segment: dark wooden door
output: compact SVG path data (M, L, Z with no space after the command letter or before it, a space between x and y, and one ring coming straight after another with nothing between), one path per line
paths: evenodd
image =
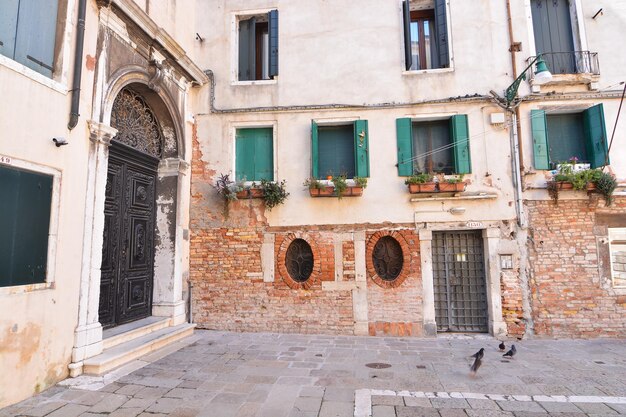
M438 331L474 332L488 332L488 316L483 242L480 230L470 231L434 232L432 244L433 268L434 287L436 320Z
M113 141L110 149L105 204L105 217L101 271L99 321L105 328L147 317L151 312L154 266L155 206L155 190L158 159Z

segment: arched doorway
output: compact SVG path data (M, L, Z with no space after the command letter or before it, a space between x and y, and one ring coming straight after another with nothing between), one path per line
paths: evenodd
M159 162L164 156L165 141L162 128L152 108L138 91L130 86L121 90L114 101L111 114L111 126L117 130L117 135L111 140L105 194L104 223L99 305L99 322L106 328L151 316L154 283L157 195Z

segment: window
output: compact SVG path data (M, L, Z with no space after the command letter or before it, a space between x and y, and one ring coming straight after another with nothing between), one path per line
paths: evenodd
M547 54L543 57L546 62L551 72L555 74L571 74L576 73L576 60L571 20L569 0L531 0L532 18L536 52L539 54Z
M298 283L306 282L311 276L313 272L314 262L314 255L311 247L304 239L297 238L291 242L286 252L285 259L286 270L291 278Z
M449 67L449 53L446 8L446 0L403 0L404 23L405 59L405 70L422 70Z
M238 81L261 80L267 80L272 78L278 74L278 10L273 10L265 15L260 15L240 17L239 22L239 54Z
M0 54L12 59L48 77L52 77L54 69L54 55L57 18L58 0L1 0L0 5Z
M531 117L534 154L535 169L555 169L557 164L575 157L582 163L589 163L592 168L603 167L607 162L607 138L602 103L581 112L564 114L549 114L544 110L531 110Z
M331 125L318 125L314 120L312 124L312 176L319 179L323 179L330 175L344 175L348 178L359 177L369 177L368 134L367 120L358 120L349 124Z
M235 161L236 181L259 181L263 179L270 181L274 179L273 154L273 128L240 128L236 130L235 141Z
M372 252L372 262L377 275L383 280L388 281L394 281L401 274L404 263L402 248L397 240L390 236L382 236L376 243Z
M613 287L618 288L626 288L626 228L609 228L608 233L609 239L610 262Z
M0 255L0 287L42 283L46 281L47 269L48 242L51 213L53 176L8 167L0 166L0 187L3 197L0 201Z
M456 115L447 119L427 121L415 121L410 118L401 118L396 120L397 134L398 172L399 176L409 176L416 172L432 172L448 174L463 174L471 172L471 165L469 143L468 120L466 115Z

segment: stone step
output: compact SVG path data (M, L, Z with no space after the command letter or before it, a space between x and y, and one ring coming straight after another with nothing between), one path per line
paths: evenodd
M195 324L184 323L177 326L163 328L134 339L119 344L106 350L101 354L85 360L83 366L83 371L85 374L100 375L122 365L163 347L178 340L182 339L193 334Z
M103 331L103 349L106 350L125 342L138 338L158 330L168 327L171 319L162 317L152 317L152 316L140 320L111 328Z

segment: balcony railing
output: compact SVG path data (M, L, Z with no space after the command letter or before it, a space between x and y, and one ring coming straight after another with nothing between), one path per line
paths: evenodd
M561 74L583 74L600 75L598 56L596 52L582 51L575 51L571 52L556 52L542 53L541 55L551 73L556 75ZM527 61L529 64L536 57L531 57Z

